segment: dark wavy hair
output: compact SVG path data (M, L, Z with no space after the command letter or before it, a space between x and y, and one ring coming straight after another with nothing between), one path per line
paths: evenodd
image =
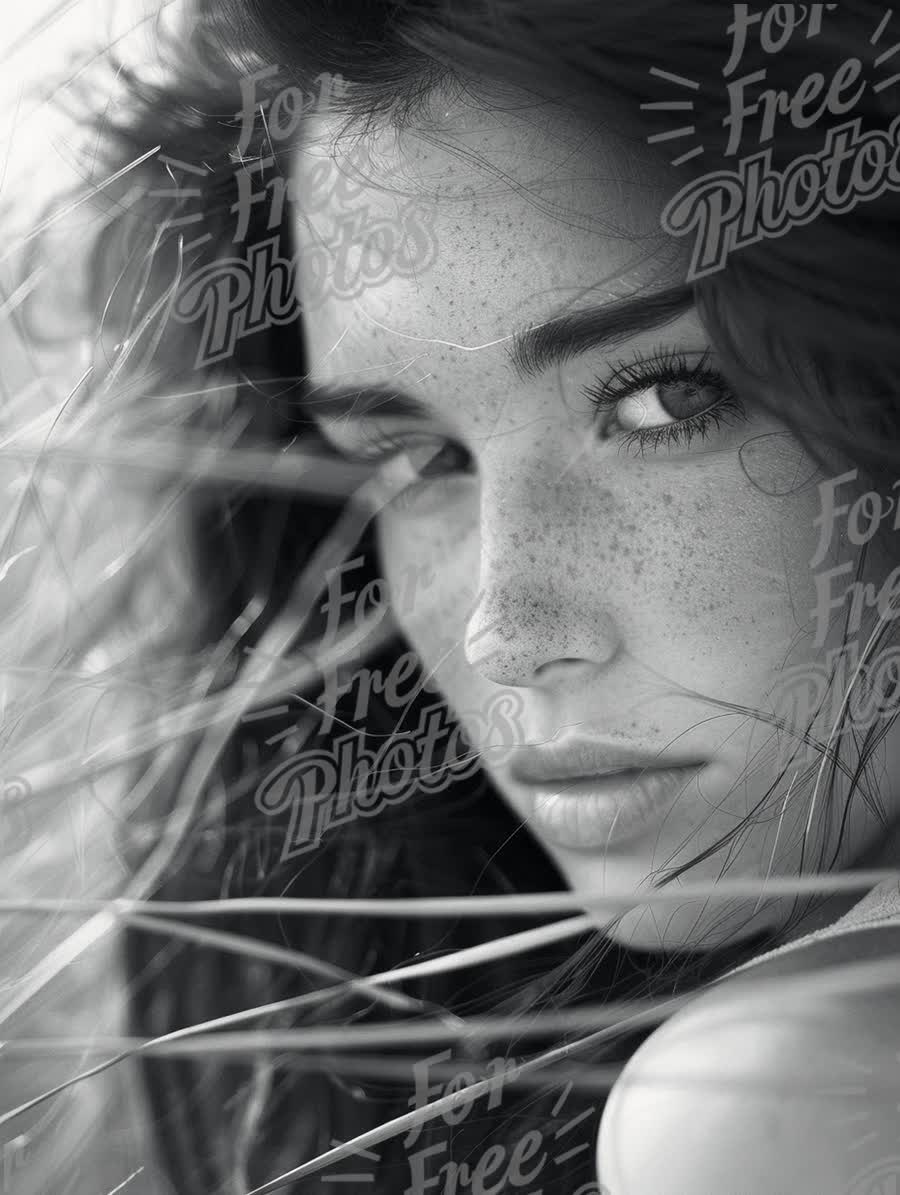
M653 66L699 84L694 123L705 153L672 171L681 182L727 164L723 67L730 51L724 8L719 4L644 0L618 4L570 0L196 0L177 38L161 40L164 81L109 58L119 103L105 114L100 156L111 177L94 198L103 226L91 245L88 317L100 330L98 358L115 380L136 375L141 422L163 422L186 439L238 427L238 448L329 455L309 417L302 316L239 338L226 360L197 368L198 325L167 319L174 282L233 255L240 172L261 162L277 178L303 135L274 150L262 114L242 155L235 153L243 101L241 78L275 63L280 70L256 84L261 109L289 84L312 96L323 73L340 76L345 85L330 100L352 128L425 119L437 88L471 95L506 85L569 106L573 114L640 140L672 126L665 111L644 106L672 98L672 85ZM483 774L454 783L437 801L422 788L402 803L329 832L314 852L285 857L286 816L263 815L254 796L283 754L282 741L324 681L316 669L313 685L289 694L288 706L234 726L196 789L192 766L200 739L193 733L129 808L122 842L135 873L145 867L190 789L190 810L148 895L165 900L308 896L409 897L551 891L564 886L550 861L503 805ZM776 412L815 453L821 443L852 460L878 484L894 480L900 424L900 252L894 196L888 192L839 217L830 215L732 254L725 268L693 283L698 310L743 395ZM158 1152L173 1191L183 1195L244 1192L408 1109L418 1048L369 1058L264 1050L249 1060L143 1058L141 1065ZM257 1029L367 1021L377 1009L374 995L337 978L370 975L543 924L546 919L291 916L243 912L191 924L293 949L332 967L335 989L327 1001L291 1005L323 985L323 975L275 959L246 958L223 941L172 939L165 926L132 925L124 936L131 1030L152 1037L283 1000L252 1021ZM235 689L297 596L297 578L343 525L347 507L339 494L280 493L262 481L223 480L213 474L191 485L183 530L191 574L191 611L170 645L208 677L210 694ZM691 989L770 942L760 938L708 955L652 955L623 949L595 930L575 939L410 982L401 1001L377 1015L408 1020L411 1008L457 1019L481 1013L512 1015ZM443 1121L424 1126L422 1144L450 1144L438 1161L476 1159L486 1147L602 1107L603 1092L579 1082L562 1110L559 1085L515 1088L491 1114L481 1107L451 1131ZM875 3L842 3L813 38L795 37L775 56L748 45L744 68L766 67L770 86L792 89L813 70L829 78L847 57L872 58L871 36L883 14ZM807 129L783 120L771 145L776 167L814 150L839 117L827 115ZM274 185L253 208L242 252L276 235L282 255L291 257L289 223L273 216ZM455 1051L460 1067L473 1072L490 1056L531 1053L557 1039L515 1041L515 1034ZM369 1163L376 1180L358 1188L394 1195L405 1173L401 1141L394 1137ZM585 1148L560 1171L542 1177L542 1190L569 1195L594 1178L593 1150ZM885 128L896 113L891 91L868 88L855 109L865 128ZM358 733L374 747L397 728L397 711L373 698ZM313 612L283 644L284 659L313 659L323 620ZM366 526L342 534L364 561L358 583L381 575L373 538ZM632 1030L590 1054L592 1061L622 1062L643 1034ZM344 700L332 728L315 730L305 745L318 748L354 725L352 703ZM408 646L395 633L366 662L385 670ZM325 584L321 571L304 589L305 610L320 613ZM320 1173L283 1187L298 1192L331 1190ZM423 688L404 715L414 725L428 693ZM597 1120L588 1118L578 1139L590 1143Z

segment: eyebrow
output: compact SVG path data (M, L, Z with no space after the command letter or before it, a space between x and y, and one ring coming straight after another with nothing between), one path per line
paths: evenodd
M516 332L504 350L520 380L534 378L549 368L589 351L612 346L638 334L669 324L695 306L694 288L689 283L626 299L581 311L561 314L539 325ZM368 414L377 409L395 416L419 417L428 410L426 405L386 382L369 385L349 385L316 379L303 391L301 402L306 409L321 405L321 413L330 416Z
M695 305L693 285L683 284L654 293L621 300L598 307L560 315L540 325L516 333L505 351L521 381L535 377L552 365L562 363L592 349L609 347L632 336L670 323Z

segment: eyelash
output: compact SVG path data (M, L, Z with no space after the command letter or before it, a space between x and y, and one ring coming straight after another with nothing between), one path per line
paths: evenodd
M642 357L637 351L631 361L616 361L611 373L604 382L583 388L583 392L593 404L598 418L607 412L614 411L620 402L634 394L658 384L689 383L713 387L722 393L721 400L704 411L671 424L625 432L621 448L639 447L642 456L648 445L653 451L678 445L687 446L696 437L707 439L712 429L746 418L746 411L721 374L708 366L710 354L708 349L695 366L689 365L685 353L662 346L649 357Z
M395 457L406 454L410 449L410 441L384 432L373 432L365 437L369 451L352 453L341 450L343 455L355 460L375 464L382 464ZM419 479L412 482L394 495L390 504L400 509L411 504L436 481L447 479L447 474L434 476L420 475ZM452 441L447 441L440 449L441 453L448 450L455 451L467 467L463 469L451 470L451 473L472 472L472 458L463 446ZM413 438L419 441L430 437L421 436Z
M603 415L615 411L619 403L630 396L658 384L693 384L711 387L721 393L721 399L704 411L667 425L623 432L621 447L626 450L636 445L642 455L648 447L655 452L665 448L689 445L695 437L706 439L717 427L746 419L747 415L742 403L730 388L721 373L709 367L710 352L705 351L696 365L690 365L684 352L663 346L646 358L636 352L631 360L618 360L605 380L583 387L583 392L593 405L597 422L601 424ZM375 463L410 450L410 440L374 430L367 438L369 452L341 454ZM459 454L469 457L462 446L448 443L447 447L455 447ZM419 484L426 484L435 478L423 477Z

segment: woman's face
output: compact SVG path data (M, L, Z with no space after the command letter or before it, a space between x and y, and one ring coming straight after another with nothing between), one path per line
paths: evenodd
M660 211L677 186L639 144L583 127L557 110L524 102L487 110L455 102L437 111L443 127L370 132L361 148L325 116L316 119L295 171L300 246L327 245L334 271L300 270L312 378L350 396L320 406L323 434L346 453L389 462L398 491L377 516L383 563L399 623L468 732L498 789L578 892L644 886L697 857L686 882L797 873L841 846L837 863L851 863L878 840L881 825L857 796L845 829L826 789L811 806L818 761L803 753L778 777L794 741L752 713L776 710L783 669L813 665L837 639L817 644L815 573L856 557L838 526L816 571L822 476L774 417L744 407L722 378L705 329L680 291L690 248L660 231ZM620 940L646 948L705 946L784 920L788 903L693 898L673 906L634 906L609 931ZM486 740L484 713L501 692L516 693L520 710L505 750ZM347 170L358 180L344 188L328 185ZM618 910L595 906L600 923ZM836 495L853 501L853 484Z

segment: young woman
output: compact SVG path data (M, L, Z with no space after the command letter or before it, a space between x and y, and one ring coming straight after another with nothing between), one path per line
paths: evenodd
M105 619L125 593L143 604L100 670L135 682L126 699L169 715L94 754L110 767L137 759L119 797L118 836L131 874L120 895L223 906L123 909L130 1032L142 1042L184 1030L176 1056L141 1059L156 1189L181 1193L351 1190L871 1195L900 1182L897 957L900 940L900 740L896 720L898 309L895 21L877 6L539 3L338 5L204 0L186 12L151 73L121 67L99 141L112 149L90 252L91 399L76 402L76 449L167 479L137 494L151 531L111 599L115 568L98 579ZM82 609L68 665L108 641ZM224 1058L209 1031L238 1027L258 1036ZM30 777L31 802L72 780ZM276 1033L345 1025L341 1037ZM525 921L501 898L530 893ZM433 896L466 898L436 911L416 903Z

